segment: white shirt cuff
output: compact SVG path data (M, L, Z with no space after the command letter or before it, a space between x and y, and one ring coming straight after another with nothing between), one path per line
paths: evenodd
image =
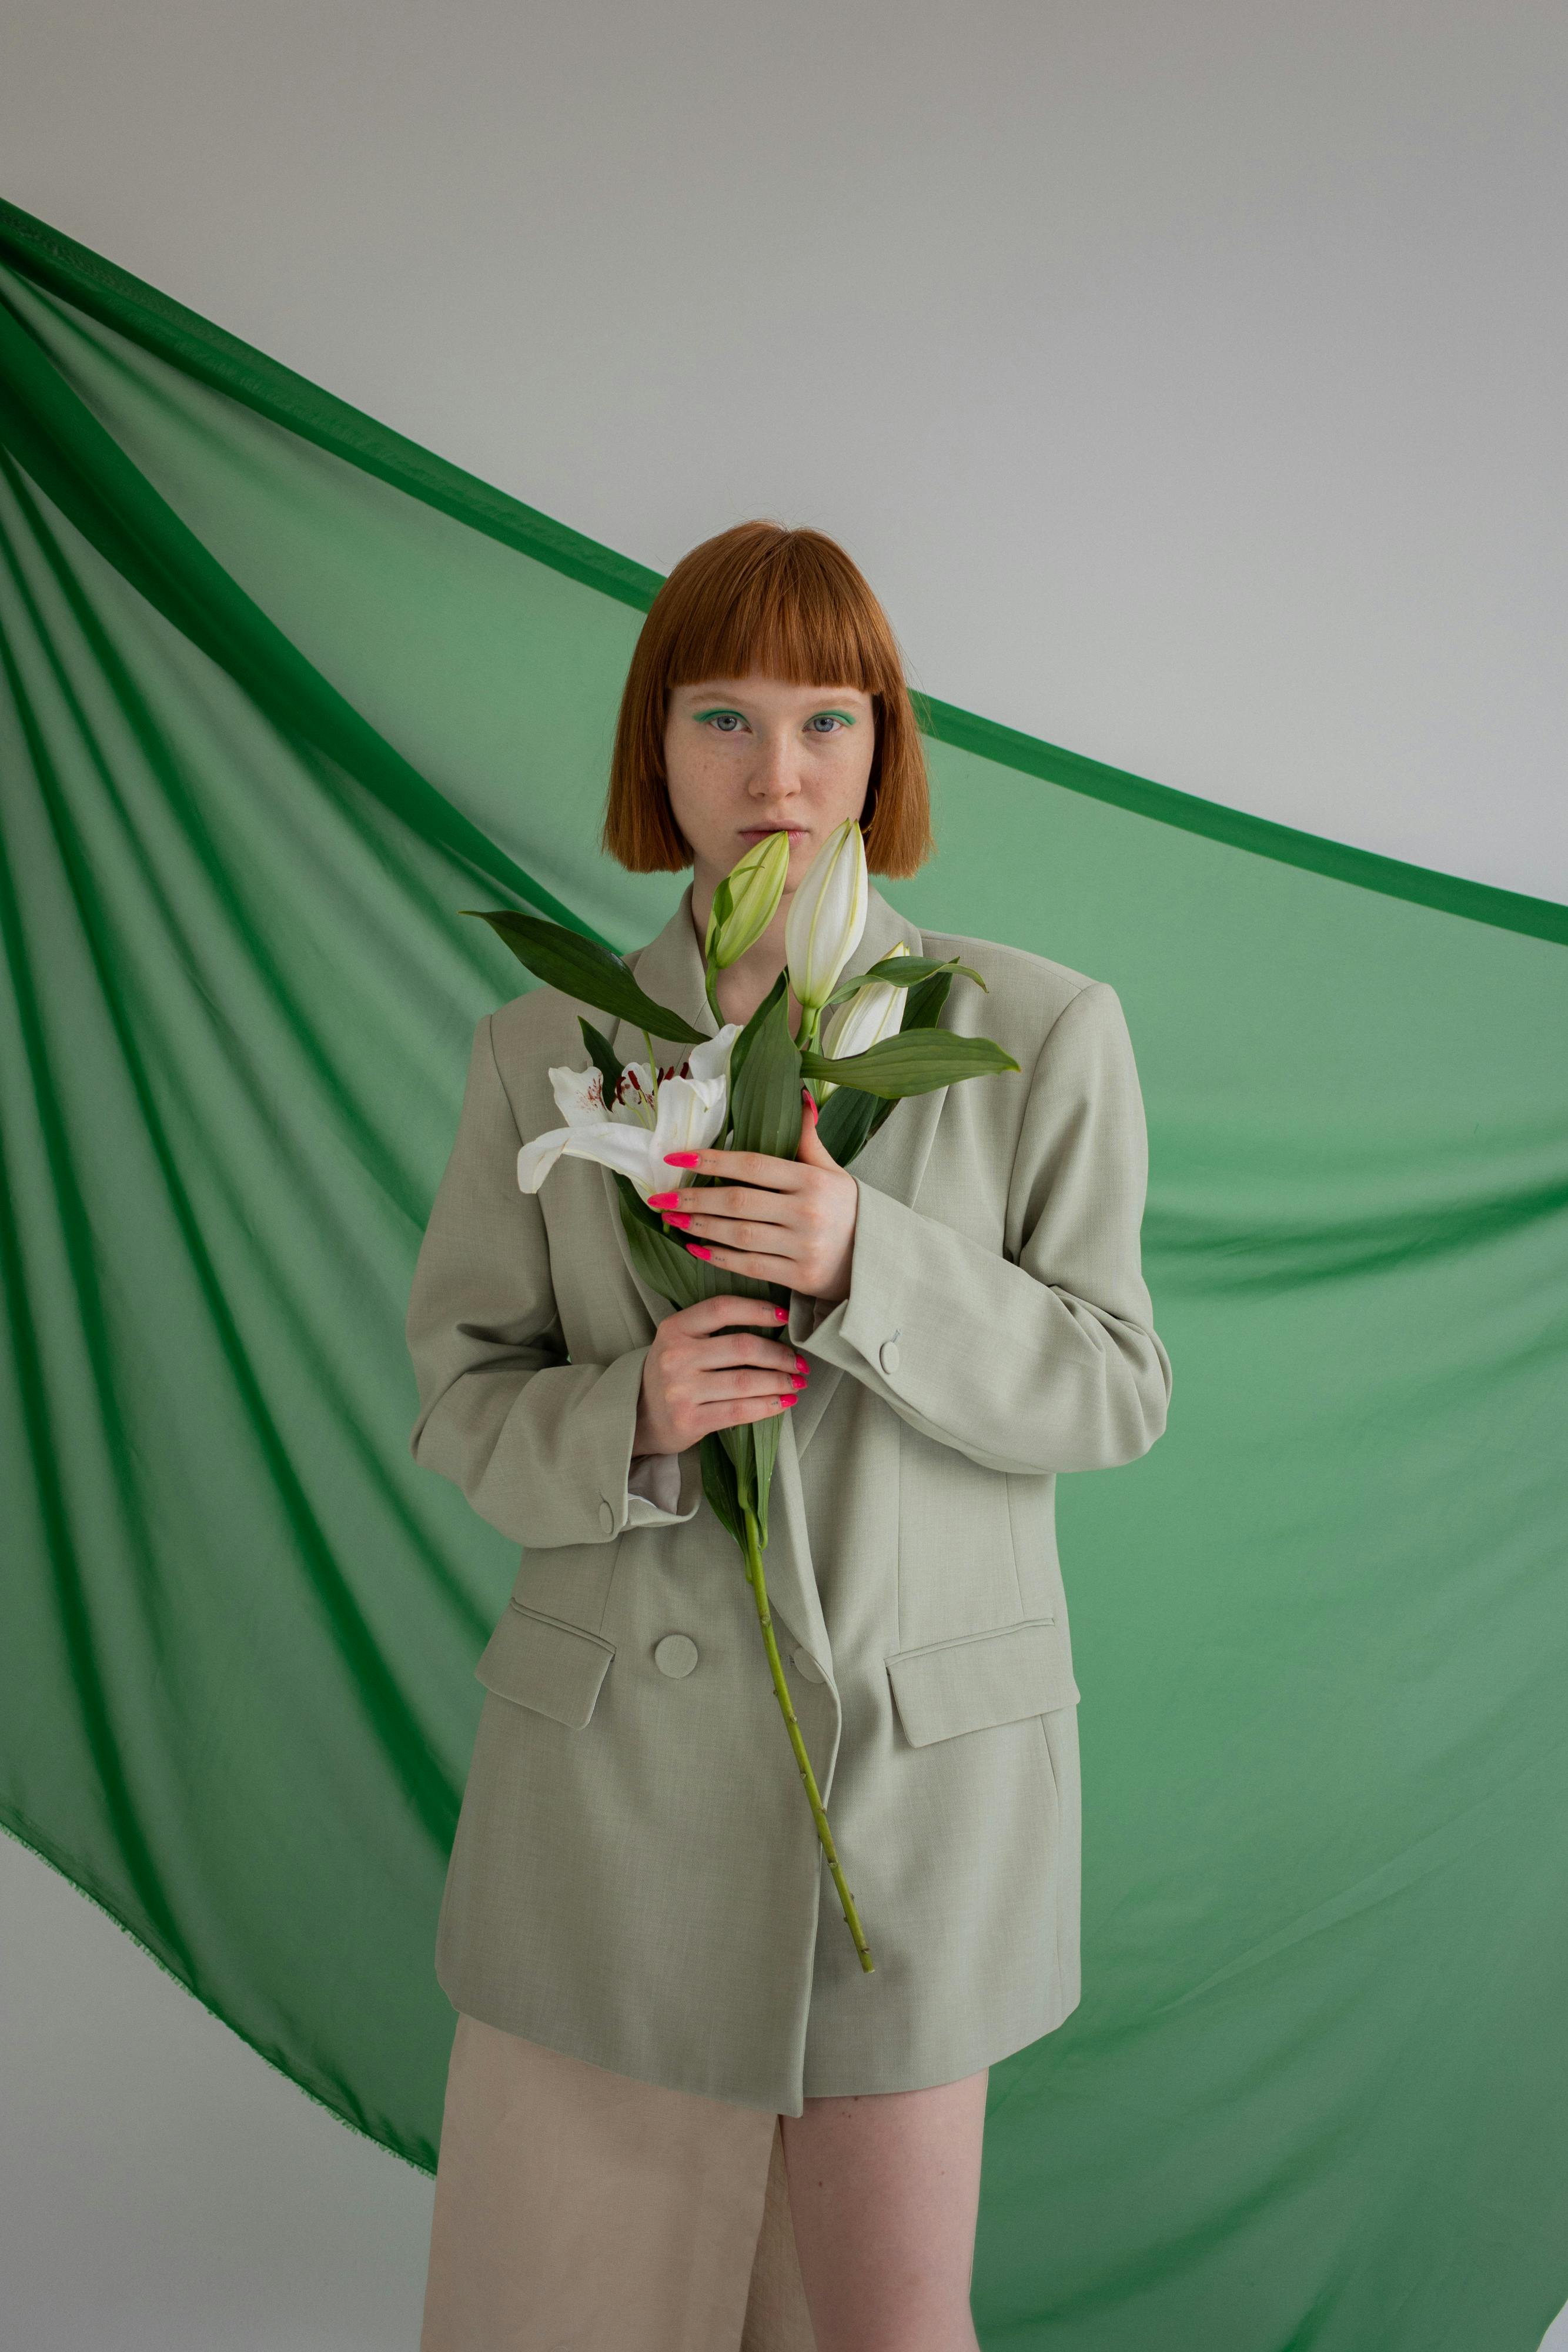
M658 1518L681 1516L681 1457L674 1453L637 1457L630 1465L627 1481L628 1504L627 1527L648 1524Z

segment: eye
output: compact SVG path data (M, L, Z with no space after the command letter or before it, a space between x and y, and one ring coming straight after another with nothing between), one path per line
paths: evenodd
M734 710L721 709L697 714L699 723L712 727L716 731L733 734L746 725L743 715Z
M825 734L853 725L845 714L834 712L821 712L813 715L807 723L809 729Z

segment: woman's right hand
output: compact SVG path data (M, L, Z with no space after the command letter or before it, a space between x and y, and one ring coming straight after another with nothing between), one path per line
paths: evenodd
M644 1361L632 1450L633 1456L681 1453L716 1429L760 1420L791 1406L804 1383L808 1366L790 1344L764 1335L778 1331L788 1315L768 1301L721 1295L671 1314L661 1322Z

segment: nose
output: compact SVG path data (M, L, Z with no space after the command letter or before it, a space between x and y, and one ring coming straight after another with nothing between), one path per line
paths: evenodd
M768 806L792 799L800 788L796 746L789 730L765 733L759 740L748 781L748 792L754 800Z

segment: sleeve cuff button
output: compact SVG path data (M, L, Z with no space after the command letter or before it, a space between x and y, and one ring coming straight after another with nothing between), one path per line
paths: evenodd
M890 1339L882 1344L879 1352L879 1361L882 1371L890 1376L898 1370L900 1360L900 1349L895 1340Z
M599 1521L602 1533L608 1538L614 1530L616 1514L608 1500L601 1501L599 1511Z

